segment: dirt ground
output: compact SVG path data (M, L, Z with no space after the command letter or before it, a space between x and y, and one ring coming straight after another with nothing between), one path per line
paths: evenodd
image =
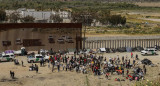
M140 3L142 2L139 2L135 3L136 5L141 6L154 7L160 7L160 2L146 2Z
M19 56L15 58L18 59L21 64L21 60L25 61L24 62L25 67L23 67L20 65L14 65L14 63L12 62L1 62L0 65L0 86L133 86L135 85L135 81L131 81L125 79L125 77L122 77L122 75L116 75L118 74L111 75L109 76L109 80L108 80L104 77L105 75L98 76L94 76L93 73L86 74L78 73L74 72L76 71L64 71L61 66L61 70L59 73L55 67L55 70L52 74L51 69L52 68L48 68L47 63L45 67L39 67L39 72L37 75L36 71L29 71L29 65L30 67L32 63L27 63L27 57L25 56ZM160 66L159 61L160 63L160 57L159 55L151 56L144 56L140 55L140 52L134 52L133 51L134 57L137 53L140 59L138 62L145 58L146 58L150 59L153 63L157 65L159 67L154 67L146 66L147 68L147 74L145 77L145 79L153 80L157 78L158 76L159 78L158 73L160 73ZM110 56L112 57L112 58L117 56L118 54L120 58L127 55L130 59L130 53L106 53L102 55L105 57L107 57L107 61ZM11 79L10 76L10 70L14 71L16 79ZM126 80L121 82L115 81L115 77L116 78L124 79ZM140 67L143 65L139 65ZM39 66L39 63L35 63L38 64ZM160 52L157 53L160 54ZM132 59L131 62L132 64ZM126 69L125 72L126 74ZM130 72L132 71L131 69Z

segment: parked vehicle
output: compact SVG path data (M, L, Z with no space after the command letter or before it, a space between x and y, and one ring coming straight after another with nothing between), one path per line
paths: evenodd
M42 54L36 54L34 55L28 55L28 57L27 58L29 59L27 59L28 63L40 62L41 59L42 61L42 59L47 62L49 61L49 57L51 57L49 55L45 55L44 58Z
M18 50L13 52L15 53L13 54L17 55L21 55L22 54L21 50Z
M144 50L144 48L139 46L137 46L136 49L136 51L140 52L140 51Z
M78 56L79 54L83 54L85 53L81 50L78 51Z
M40 62L41 59L45 59L44 58L41 54L36 54L33 56L34 55L29 55L27 60L28 62L29 63Z
M116 51L119 52L126 52L126 48L124 47L120 48L117 48Z
M62 38L60 38L56 41L59 43L64 43L64 39Z
M66 37L66 42L71 43L73 43L73 41L72 37L68 37L70 36Z
M154 48L147 48L141 51L141 55L156 55L157 54L157 50Z
M1 55L0 58L0 62L3 61L13 61L15 58L14 54L8 54L4 55Z
M107 51L106 50L105 48L99 48L98 52L99 50L99 53L103 53Z
M48 62L50 57L49 55L45 55L44 60L46 62Z

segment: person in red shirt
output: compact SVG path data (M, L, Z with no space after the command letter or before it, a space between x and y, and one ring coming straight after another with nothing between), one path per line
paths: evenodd
M133 57L133 53L131 51L131 59Z
M55 60L57 60L57 57L55 55Z

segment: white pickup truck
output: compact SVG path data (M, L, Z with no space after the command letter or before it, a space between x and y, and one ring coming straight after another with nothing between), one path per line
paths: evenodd
M21 55L21 50L16 50L18 51L14 51L14 54L17 55Z
M40 62L41 59L42 61L42 59L47 62L48 60L49 62L49 56L46 55L44 58L42 55L43 54L35 54L34 56L30 55L26 58L29 58L27 59L28 63Z
M14 54L8 54L4 55L1 55L0 58L0 62L3 61L13 61L15 58Z

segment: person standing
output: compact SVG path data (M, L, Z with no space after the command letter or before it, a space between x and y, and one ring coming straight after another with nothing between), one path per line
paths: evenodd
M68 64L66 62L66 72L68 68Z
M106 77L105 75L106 79L108 79L109 75L109 73L106 73Z
M42 65L42 58L40 61L40 68Z
M145 67L144 69L144 75L145 73L145 76L147 71Z
M131 59L133 57L133 53L131 51Z
M22 68L23 66L23 60L21 62L22 64Z
M124 56L122 56L122 62L124 62Z
M38 65L36 65L36 73L38 73Z
M133 60L133 66L135 66L135 60Z
M12 72L13 74L12 78L14 79L15 74L14 71Z
M124 69L122 67L122 76L124 76Z
M136 60L138 60L138 55L136 53Z
M52 65L52 73L54 71L54 67L55 63L53 60Z
M12 71L10 69L10 76L12 79Z
M60 65L59 61L57 61L57 65L58 73L60 70Z
M128 78L129 71L127 68L127 73L126 74Z
M144 70L146 68L144 64L143 67Z

